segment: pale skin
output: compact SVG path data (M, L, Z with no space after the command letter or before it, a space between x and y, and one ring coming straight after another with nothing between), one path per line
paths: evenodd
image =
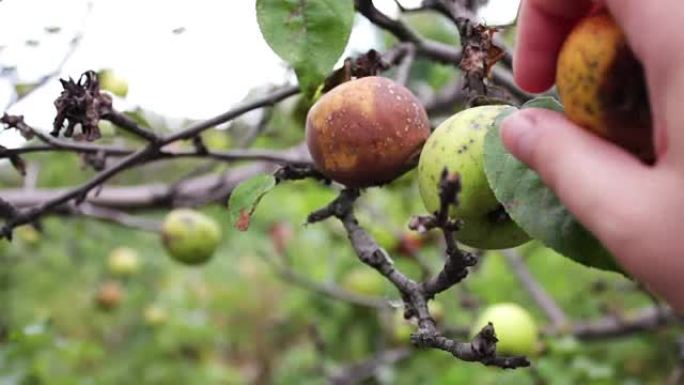
M647 166L620 148L574 125L559 114L547 110L529 109L518 112L503 122L502 138L505 145L516 157L537 171L548 186L553 189L566 206L613 254L626 271L667 302L680 314L684 314L684 35L677 33L684 18L684 0L603 0L605 5L625 32L630 45L644 66L652 109L657 161L654 166ZM587 0L523 0L514 63L515 79L519 86L531 92L545 91L554 84L557 54L562 43L572 26L593 7L594 2Z

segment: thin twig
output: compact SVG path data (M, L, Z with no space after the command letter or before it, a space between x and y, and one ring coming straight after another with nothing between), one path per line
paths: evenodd
M412 349L404 347L380 352L362 362L350 364L338 369L327 378L330 385L354 385L359 384L371 378L377 372L378 368L384 365L394 365L410 357Z
M162 138L159 142L164 145L180 140L189 139L208 129L234 119L250 111L272 105L300 92L298 86L290 86L276 90L272 93L233 108L226 112L217 116L195 124L185 129Z
M400 20L390 18L375 7L372 0L355 0L356 10L377 26L391 33L402 42L406 42L411 43L415 46L417 55L439 62L458 66L462 58L462 51L456 48L422 37ZM516 86L509 74L511 68L506 66L502 68L494 67L492 74L492 78L495 84L499 85L508 91L519 103L524 102L532 98L532 95L525 92ZM503 58L505 64L510 62L510 58L505 51ZM462 14L460 19L470 19L469 14ZM445 14L450 15L449 11Z
M158 221L141 217L134 216L120 211L95 206L86 203L72 209L73 214L85 216L118 224L127 227L139 230L156 233L160 231L161 227L161 223Z
M390 306L389 301L379 298L359 295L348 291L337 285L326 283L319 283L299 273L289 266L270 257L260 252L261 256L284 282L295 285L320 295L340 301L356 305L378 309L385 309Z
M412 67L414 62L415 56L415 46L411 44L406 46L407 51L401 62L397 67L397 70L395 78L396 82L403 85L406 85L409 79Z
M152 132L143 128L134 120L126 115L122 113L115 110L111 110L106 114L102 116L102 119L105 119L126 131L132 134L144 139L149 142L155 142L159 140L158 136Z
M625 317L607 316L603 318L591 321L575 322L572 327L572 334L576 337L583 340L593 340L625 336L640 332L656 330L665 326L677 323L681 323L682 319L675 314L670 309L664 310L654 307L649 307L637 311L630 315Z
M569 325L569 319L565 313L556 302L545 290L541 285L534 277L519 254L512 250L504 250L502 253L518 279L523 286L550 320L553 331L560 331L566 329Z

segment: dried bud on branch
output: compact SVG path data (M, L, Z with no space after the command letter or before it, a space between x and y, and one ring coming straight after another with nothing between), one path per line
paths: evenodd
M465 80L465 88L479 95L486 95L488 90L484 80L489 78L493 66L505 56L505 51L501 48L494 44L493 38L498 29L480 24L475 24L469 19L461 18L457 20L462 43L462 56L459 66L464 72Z
M60 79L63 89L62 93L54 102L57 111L51 135L57 137L63 129L66 121L65 137L73 137L76 125L80 124L83 137L86 141L93 141L101 137L98 124L101 117L109 113L112 108L112 100L110 96L100 92L97 76L94 71L86 71L76 83L73 79L66 80Z

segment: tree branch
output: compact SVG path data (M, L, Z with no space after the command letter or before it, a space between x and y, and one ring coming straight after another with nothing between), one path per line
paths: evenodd
M402 42L414 43L417 54L435 61L458 66L462 59L462 50L438 42L423 38L401 21L389 17L376 8L371 0L355 0L356 10L375 25L391 33ZM511 67L500 68L494 67L491 75L494 82L508 91L520 104L534 97L518 88L512 80L512 76L508 75ZM460 22L465 19L471 19L472 13L461 13L458 18L447 8L436 8L436 9L453 20ZM504 48L502 58L504 63L511 62L510 53ZM432 3L441 3L441 1L436 1Z
M325 207L312 213L308 218L309 223L321 221L331 217L336 217L343 225L354 250L360 260L375 269L394 285L400 292L405 304L405 318L417 317L419 329L412 336L412 342L418 347L427 347L443 350L462 360L472 362L479 362L485 365L511 369L531 365L526 357L520 356L507 357L496 355L496 344L497 340L492 324L488 325L479 332L471 342L459 342L443 336L437 329L435 321L430 315L427 303L434 293L426 292L424 283L415 282L396 268L391 258L359 224L354 214L353 209L354 202L359 196L359 190L348 189L342 191L338 198ZM450 178L444 177L445 184L454 183ZM452 191L447 188L442 196L447 197ZM457 278L447 277L448 282L458 282ZM450 272L445 268L445 276L449 276Z
M682 322L682 318L673 313L671 309L662 309L655 307L648 307L640 310L626 317L608 316L597 320L581 322L576 322L572 328L572 334L576 337L583 340L594 340L620 337L630 335L635 333L656 330L665 326Z
M114 223L127 227L149 232L159 232L161 229L161 223L158 221L141 217L137 217L124 212L95 206L85 203L71 209L73 215L81 215L96 219Z
M168 184L158 183L134 186L104 186L96 196L91 195L86 198L85 202L95 206L120 210L135 210L157 208L169 208L181 203L196 205L220 201L224 200L230 192L238 183L259 173L276 171L277 166L270 162L257 162L248 165L232 168L224 175L217 175L212 173L198 176L184 182L182 186L175 188ZM39 205L69 191L63 187L54 189L9 189L1 190L0 195L9 203L19 208L26 209ZM301 145L274 153L278 157L296 163L310 162L308 151Z
M263 254L263 258L280 277L286 283L295 285L312 292L340 301L350 303L355 305L379 309L384 309L389 307L389 301L380 298L358 295L333 284L319 283L299 273L290 267Z
M102 116L102 119L106 120L112 123L128 132L141 138L149 142L155 142L159 140L159 137L155 134L139 126L134 120L122 113L112 109Z
M196 124L186 129L152 142L135 152L125 156L112 166L102 171L86 182L36 206L25 210L6 222L0 232L0 237L10 237L14 227L34 221L42 215L53 210L57 207L73 200L79 203L86 199L89 192L112 177L132 167L166 156L161 150L161 146L183 139L189 139L199 134L203 131L216 125L233 119L247 112L275 103L299 92L298 87L289 87L276 91L271 94L239 106L213 118Z
M161 145L165 145L178 140L190 139L195 136L208 129L234 119L248 112L265 107L270 106L300 92L298 86L289 86L277 90L268 95L242 104L224 113L209 119L195 124L187 128L176 133L171 134L165 137L160 140Z
M380 352L374 355L368 359L362 362L351 364L336 370L327 378L330 385L356 385L371 378L376 372L378 368L384 365L394 365L410 357L412 350L404 347Z

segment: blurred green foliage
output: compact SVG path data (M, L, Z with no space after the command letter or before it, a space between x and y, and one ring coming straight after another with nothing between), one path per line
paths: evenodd
M2 244L2 304L0 320L8 333L0 344L0 383L41 384L246 384L250 383L313 384L324 382L320 369L358 361L396 344L391 339L391 323L376 310L352 305L306 290L280 279L267 261L273 257L288 260L294 270L319 282L340 284L349 272L363 267L355 257L338 222L332 221L306 226L301 225L308 213L334 199L335 191L310 181L282 185L262 200L249 231L242 234L231 227L224 207L208 207L204 211L222 223L225 237L219 252L209 264L196 268L173 263L164 253L157 235L84 219L49 218L37 242L19 233L12 245ZM417 351L400 364L381 367L371 384L533 384L537 376L552 384L660 384L674 361L673 330L610 341L582 343L570 338L545 339L543 353L534 359L534 370L504 371L458 361L443 352ZM633 285L619 275L591 270L563 258L533 242L521 248L533 273L574 319L599 317L606 306L621 309L649 305L648 297L628 288ZM488 253L466 282L437 297L446 309L445 326L467 328L477 313L461 303L466 296L481 305L510 300L527 307L543 326L544 319L498 253ZM361 222L371 228L382 227L389 237L400 236L411 213L421 213L421 204L410 174L386 189L371 189L359 202ZM125 291L119 308L105 312L94 305L94 294L101 283L114 278L107 269L106 257L111 249L121 246L134 247L141 255L142 272L121 282ZM440 266L440 243L430 237L420 253L434 270ZM287 227L284 254L278 257L271 235L274 224ZM416 261L393 251L398 267L416 278L421 275ZM145 312L151 305L165 310L169 319L157 324L146 321ZM324 352L317 351L313 329L325 346ZM388 289L386 298L397 301L397 293ZM592 290L598 281L610 290ZM160 219L164 212L151 214Z

